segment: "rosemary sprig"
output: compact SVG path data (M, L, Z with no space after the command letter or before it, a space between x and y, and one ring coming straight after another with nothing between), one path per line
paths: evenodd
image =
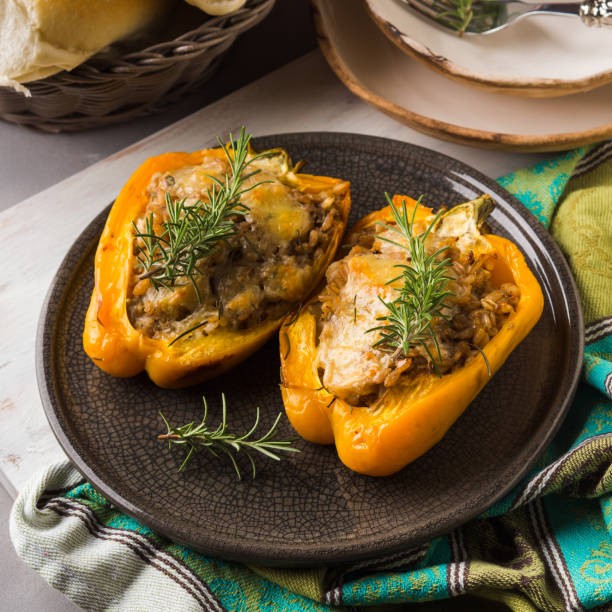
M282 413L279 414L270 429L262 436L256 439L251 439L259 424L260 418L260 409L256 408L256 415L254 424L248 432L240 436L227 431L227 409L225 395L222 393L222 421L214 430L206 425L208 409L207 401L203 396L204 412L203 420L197 426L194 422L178 427L171 426L160 410L160 415L168 429L167 433L158 435L159 440L168 440L170 449L173 444L188 447L189 451L180 467L179 472L183 469L193 454L200 449L205 449L218 457L219 453L226 454L229 458L240 481L242 476L235 455L243 449L250 462L254 479L256 474L256 464L251 452L255 451L267 457L277 461L281 459L279 452L301 452L297 448L290 446L295 439L285 440L276 440L277 428Z
M455 29L461 37L466 31L471 32L482 32L496 25L498 14L503 10L502 5L496 0L433 0L433 8L441 11L437 15L437 19L445 25Z
M443 11L438 14L438 19L450 25L457 30L460 36L465 32L474 16L472 4L472 0L445 0L444 5L451 5L452 9ZM442 4L437 2L434 4Z
M395 300L388 302L379 297L389 313L376 318L384 324L369 329L367 332L379 331L380 337L372 346L393 353L395 358L401 354L406 356L412 347L421 346L427 353L438 375L442 376L428 344L433 342L440 360L441 356L436 334L432 326L433 319L437 317L447 318L442 310L444 299L452 293L446 290L446 284L449 279L446 272L451 262L448 258L440 260L440 255L449 247L443 247L428 255L425 248L426 239L442 213L441 210L422 235L415 235L413 231L417 205L409 219L405 200L400 208L396 208L388 194L385 195L397 227L379 223L383 227L399 234L408 244L400 243L383 236L378 238L405 249L409 252L410 263L396 265L403 271L400 275L390 280L387 284L402 280L402 285L396 290L400 293Z
M206 320L193 326L180 334L167 344L169 347L175 344L176 342L200 328L206 325L209 322Z
M488 376L491 377L492 375L492 369L491 371L490 363L484 351L479 347L477 345L471 344L472 348L479 352L485 362L487 369Z
M198 201L193 205L187 205L185 200L173 200L167 192L165 197L168 220L161 223L161 232L155 233L153 212L146 218L144 231L140 231L133 221L134 237L140 240L136 255L142 272L140 279L149 278L154 288L164 287L172 288L180 284L179 279L187 278L192 284L201 303L201 298L195 279L200 273L196 266L197 262L208 255L222 242L226 242L236 234L236 217L244 217L249 208L239 201L242 195L258 186L260 182L244 188L244 183L260 171L246 172L249 165L262 156L256 154L248 160L250 136L243 127L236 142L229 134L229 145L225 145L219 137L218 141L231 168L222 181L207 174L214 184L206 192L206 201Z

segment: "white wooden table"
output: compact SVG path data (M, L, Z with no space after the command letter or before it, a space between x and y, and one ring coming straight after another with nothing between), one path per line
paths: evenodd
M0 281L0 479L13 496L33 474L64 455L48 426L39 398L35 375L35 334L42 302L59 263L78 234L115 196L128 177L146 157L168 151L189 151L215 145L216 136L238 131L243 124L255 135L307 131L331 131L356 132L389 137L425 146L460 159L493 178L537 161L545 156L486 151L439 141L404 127L354 96L334 76L317 50L219 101L8 209L0 214L0 261L5 263Z

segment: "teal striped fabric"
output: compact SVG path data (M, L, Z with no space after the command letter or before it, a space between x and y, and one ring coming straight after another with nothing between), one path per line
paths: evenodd
M207 557L167 540L133 519L121 514L67 464L52 466L28 485L15 503L11 517L11 536L18 554L56 588L87 610L320 610L375 606L379 609L397 603L428 602L426 610L490 610L494 609L567 611L612 608L612 141L585 149L577 149L499 179L499 183L511 192L550 230L569 259L581 294L586 319L584 375L568 417L553 441L519 487L480 517L451 533L413 549L345 567L299 570L252 567Z

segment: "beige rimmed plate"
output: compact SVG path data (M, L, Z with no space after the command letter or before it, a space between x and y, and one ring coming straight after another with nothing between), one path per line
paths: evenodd
M535 97L554 97L585 91L612 82L612 29L587 27L577 17L566 15L539 14L517 21L503 30L486 35L468 35L461 37L417 13L400 0L364 0L372 18L386 36L403 51L447 77L475 86L508 94Z
M485 91L456 82L438 74L403 52L386 38L370 18L364 3L353 0L312 0L319 45L331 67L351 91L402 123L427 134L453 142L492 149L515 151L559 151L612 137L612 83L587 92L553 98L526 98Z

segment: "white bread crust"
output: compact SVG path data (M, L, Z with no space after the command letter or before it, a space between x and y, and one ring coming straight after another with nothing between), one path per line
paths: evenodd
M213 15L223 15L234 12L242 7L246 2L246 0L187 0L188 3L199 8L208 14Z
M60 71L72 69L112 42L131 36L161 17L171 4L172 0L0 0L0 85L11 87L26 94L27 88L20 84L47 77Z

